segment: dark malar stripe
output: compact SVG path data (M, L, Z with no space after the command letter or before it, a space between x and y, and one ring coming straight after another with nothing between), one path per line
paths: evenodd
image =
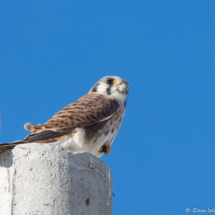
M109 96L111 93L111 86L109 86L106 91Z

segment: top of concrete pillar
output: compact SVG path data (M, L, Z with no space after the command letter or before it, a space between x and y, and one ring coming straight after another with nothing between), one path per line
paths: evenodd
M53 214L70 215L82 214L91 215L107 215L112 214L112 177L110 169L103 161L88 153L73 153L65 150L58 146L52 146L45 144L40 144L31 143L16 146L14 150L10 150L0 153L0 205L1 211L4 211L5 215L13 213L13 215L36 214L55 215Z

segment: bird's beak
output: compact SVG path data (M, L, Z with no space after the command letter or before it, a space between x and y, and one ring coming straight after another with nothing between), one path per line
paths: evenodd
M118 90L122 93L125 93L127 89L127 88L126 84L122 83L118 86Z

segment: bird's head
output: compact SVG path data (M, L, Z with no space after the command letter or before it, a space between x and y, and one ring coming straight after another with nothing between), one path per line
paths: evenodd
M129 86L128 82L121 78L116 76L106 76L101 79L94 85L90 91L90 93L94 93L106 95L111 95L115 97L118 100L124 103L125 102L127 98L127 94L129 90Z

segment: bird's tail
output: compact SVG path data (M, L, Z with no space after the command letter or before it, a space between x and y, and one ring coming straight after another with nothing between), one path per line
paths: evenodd
M14 141L16 142L8 143L1 143L0 146L0 153L5 151L9 149L13 149L16 145L27 143L24 141Z

